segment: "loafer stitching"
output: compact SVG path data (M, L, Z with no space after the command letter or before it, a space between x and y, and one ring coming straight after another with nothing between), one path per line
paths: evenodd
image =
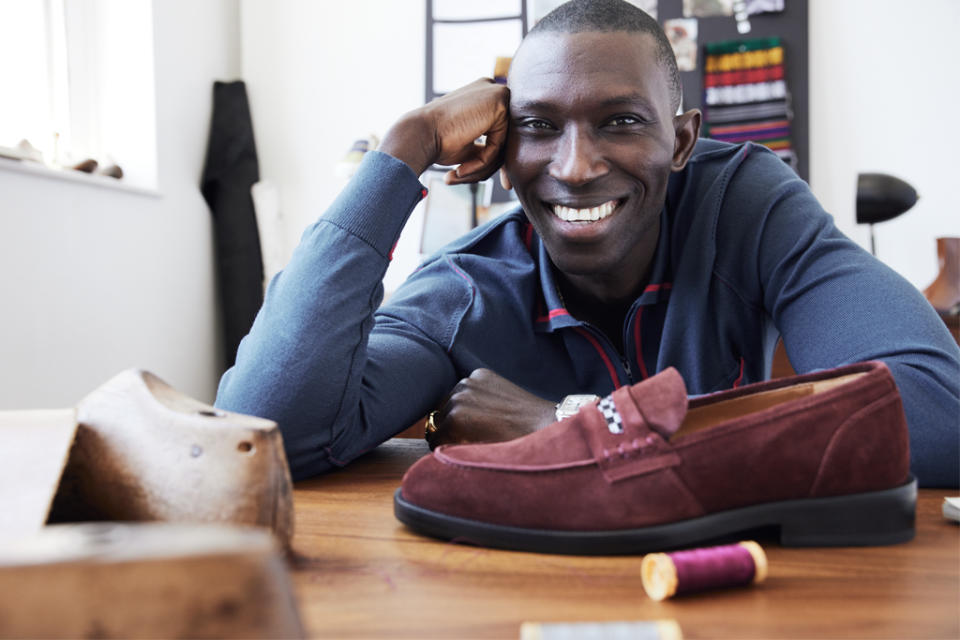
M482 469L530 473L578 468L595 465L597 461L593 458L562 462L546 465L528 465L510 464L481 461L460 460L450 457L439 449L433 452L434 458L444 464L467 469Z
M889 405L897 402L900 397L891 395L884 395L872 401L858 410L848 415L834 430L820 455L820 460L807 494L808 497L819 497L815 492L822 477L825 465L835 442L851 421L862 419L864 415L885 409Z

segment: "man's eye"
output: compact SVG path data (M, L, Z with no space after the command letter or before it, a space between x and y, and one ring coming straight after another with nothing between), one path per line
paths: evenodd
M532 118L528 118L520 121L520 126L525 128L541 130L547 130L553 128L548 122L538 119Z
M608 125L619 126L629 126L634 125L641 124L641 121L638 117L629 115L621 115L613 118L608 121Z

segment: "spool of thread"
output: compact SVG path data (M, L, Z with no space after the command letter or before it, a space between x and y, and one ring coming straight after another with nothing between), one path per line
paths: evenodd
M767 559L761 546L753 541L744 541L736 544L687 550L670 553L655 553L646 555L641 564L641 573L643 588L651 599L660 601L678 594L689 593L715 588L741 586L763 582L767 575Z

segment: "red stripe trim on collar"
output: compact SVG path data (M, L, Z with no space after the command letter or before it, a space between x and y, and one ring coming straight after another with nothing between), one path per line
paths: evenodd
M622 386L619 380L616 369L606 352L596 339L587 330L580 327L572 327L579 333L584 336L600 355L607 369L616 390Z
M636 354L636 359L640 369L641 379L645 379L649 377L645 364L643 356L641 333L641 323L643 308L642 306L638 308L634 321L634 335Z
M667 290L672 289L672 283L668 282L662 283L648 285L644 290L644 293L658 291L662 289Z
M741 383L743 379L744 371L744 366L745 362L743 356L740 359L740 370L738 378L734 382L732 386L734 389L738 388Z
M570 316L569 312L564 308L560 308L556 309L552 309L546 314L541 314L536 320L536 322L546 322L554 318L562 316Z

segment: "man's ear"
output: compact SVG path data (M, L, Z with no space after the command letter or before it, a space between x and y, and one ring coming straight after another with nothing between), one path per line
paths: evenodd
M502 166L499 171L500 182L502 186L506 191L510 191L512 188L512 184L505 170Z
M681 171L686 165L692 153L698 138L701 124L701 112L696 109L691 109L680 115L674 117L675 137L675 145L671 170L675 172Z

